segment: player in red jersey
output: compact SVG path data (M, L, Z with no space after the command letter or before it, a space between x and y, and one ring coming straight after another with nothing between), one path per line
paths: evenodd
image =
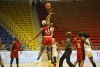
M19 59L18 52L19 50L21 54L20 47L20 42L17 37L15 37L14 42L12 44L10 55L11 59L10 63L10 67L12 67L13 59L16 58L16 61L17 67L19 67Z
M43 20L42 23L43 27L39 30L38 34L31 40L30 41L34 40L35 39L42 33L43 34L43 38L40 51L36 62L34 63L37 64L39 63L39 60L43 52L46 45L48 45L48 50L49 60L48 61L50 66L51 64L51 54L52 40L52 36L51 35L52 31L50 31L50 25L49 27L50 23L50 21L51 15L54 13L50 12L48 16L47 15L46 20Z
M74 62L74 67L80 60L81 62L80 63L80 67L83 67L84 62L85 58L84 43L87 45L88 45L88 41L87 43L84 37L83 38L83 34L84 33L80 32L78 33L78 37L75 38L76 47L77 51L77 59L75 63Z

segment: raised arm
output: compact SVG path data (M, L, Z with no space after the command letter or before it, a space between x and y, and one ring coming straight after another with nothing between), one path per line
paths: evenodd
M50 25L51 14L49 14L46 18L47 25Z
M43 29L42 27L34 38L33 36L33 39L29 40L31 41L35 39L42 33Z
M51 9L50 8L48 16L46 18L47 25L51 25L50 24L51 15L55 13L51 11L53 10Z

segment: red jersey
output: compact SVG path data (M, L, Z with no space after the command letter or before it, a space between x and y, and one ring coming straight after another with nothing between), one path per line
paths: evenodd
M50 27L48 26L43 26L43 33L42 31L43 36L51 36Z
M14 58L18 58L18 52L20 49L20 42L18 41L14 44L12 52L12 57Z
M76 46L77 50L83 50L84 48L84 43L81 38L78 38L77 36L76 41Z
M20 49L20 42L18 41L16 42L15 43L13 49L14 50L19 51Z
M79 38L77 37L75 42L76 42L77 54L77 60L85 60L85 54L84 47L84 43L81 38Z

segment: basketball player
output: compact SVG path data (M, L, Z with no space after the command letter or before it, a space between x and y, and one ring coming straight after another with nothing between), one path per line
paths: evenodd
M50 31L51 31L51 35L53 39L53 34L55 29L53 26L53 23L50 23ZM51 48L51 56L52 56L52 48ZM48 60L49 60L49 56L47 52ZM52 58L51 58L51 63L53 63ZM48 49L48 46L46 46L46 49ZM48 51L47 51L48 52Z
M53 23L50 23L50 29L52 38L53 36L53 35L55 28L53 27Z
M85 58L84 43L87 45L88 45L88 44L83 36L83 34L84 33L80 32L78 33L78 37L75 38L76 47L77 51L77 59L75 63L74 62L74 67L80 60L80 67L83 67L84 62Z
M10 63L10 67L12 67L13 59L16 58L16 63L17 67L19 67L19 59L18 52L19 50L21 54L20 47L20 43L17 37L15 37L14 42L12 44L10 54L11 59Z
M84 42L85 53L85 57L88 57L93 66L94 67L96 67L96 65L93 59L93 55L91 47L92 43L93 44L90 38L89 39L89 34L86 33L85 32L83 36L86 38L86 42L88 42L88 47Z
M48 60L50 66L51 64L51 52L52 42L52 38L50 28L49 24L50 26L50 20L52 12L50 13L49 14L46 18L46 20L43 20L42 23L43 27L39 30L38 34L31 40L30 41L34 40L35 39L42 33L43 33L43 38L40 51L36 62L34 63L37 64L39 63L39 60L43 52L46 45L48 45L48 49L49 61Z
M0 63L1 67L4 67L3 60L2 62L1 53L0 56ZM0 48L2 48L2 44L1 39L0 37Z
M58 51L61 53L59 44L56 42L55 38L52 38L52 52L53 62L53 66L56 67L56 60L58 53ZM58 50L57 51L57 49L58 49Z
M67 39L65 43L62 39L62 45L63 43L65 47L65 51L61 57L59 63L59 67L63 67L63 62L66 57L66 61L67 63L70 67L74 67L74 66L70 61L70 56L72 52L71 45L72 47L72 45L71 32L69 31L66 33Z

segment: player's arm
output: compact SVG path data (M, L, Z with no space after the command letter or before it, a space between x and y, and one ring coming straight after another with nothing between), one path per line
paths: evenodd
M58 48L58 53L61 53L62 54L60 46L56 41L56 45Z
M43 29L42 27L34 38L29 41L31 41L35 39L42 33Z
M56 46L57 46L59 50L61 50L60 47L60 46L56 41Z
M64 46L65 44L65 43L62 39L61 41Z
M20 41L20 54L22 54L21 43Z
M46 21L47 25L50 25L51 14L50 14L46 17Z
M47 17L46 16L46 21L47 25L51 25L50 24L51 15L55 13L50 11Z
M88 41L87 43L86 40L83 36L82 39L86 45L88 45Z
M15 44L15 40L11 45L10 52L10 56L11 58L12 51Z
M68 45L68 44L62 40L62 43L67 49Z
M90 38L89 39L91 47L93 44Z

